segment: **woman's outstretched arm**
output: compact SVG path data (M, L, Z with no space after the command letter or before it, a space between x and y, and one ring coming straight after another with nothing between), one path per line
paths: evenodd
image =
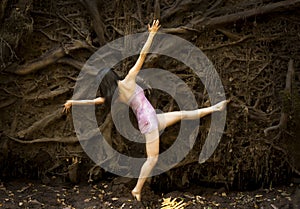
M132 67L127 75L124 80L135 80L137 75L139 72L145 60L147 53L148 53L152 43L154 37L160 27L159 22L159 20L154 20L152 26L148 25L148 27L149 35L147 40L141 51L138 59L134 66Z
M104 103L105 99L103 97L100 97L96 98L92 100L68 100L64 105L63 113L64 112L69 112L71 106L74 105L99 105Z

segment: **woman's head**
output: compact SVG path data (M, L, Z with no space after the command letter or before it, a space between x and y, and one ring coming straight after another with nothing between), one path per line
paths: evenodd
M110 107L112 102L113 96L118 87L118 82L120 79L120 77L115 73L113 69L106 68L99 71L97 75L97 79L102 79L99 88L101 96L105 98L105 104L109 106L110 109Z

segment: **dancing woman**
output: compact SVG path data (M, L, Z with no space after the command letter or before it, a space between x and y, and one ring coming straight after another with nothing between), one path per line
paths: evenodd
M212 113L212 112L221 111L225 108L228 101L223 101L210 107L188 111L179 111L157 114L152 106L145 96L143 90L136 82L137 76L144 62L154 37L160 27L158 20L154 20L152 26L148 25L149 36L144 46L141 51L138 59L134 66L129 71L124 79L120 79L114 71L110 69L101 70L104 76L99 88L101 96L92 100L68 100L64 105L64 111L68 112L72 105L97 105L104 104L109 106L114 102L121 102L130 106L135 114L138 122L139 129L145 137L147 159L143 165L140 172L139 178L135 187L132 191L132 195L139 201L141 200L141 191L146 179L150 174L158 159L159 151L159 131L165 129L165 128L174 124L181 120L195 120ZM118 90L118 98L112 101L113 95L116 89Z

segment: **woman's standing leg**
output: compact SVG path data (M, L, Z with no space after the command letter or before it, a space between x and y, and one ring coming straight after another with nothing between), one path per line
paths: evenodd
M158 130L155 130L151 132L146 134L145 133L146 145L147 158L146 162L143 165L141 169L139 178L135 187L132 191L132 195L139 201L141 201L141 194L142 188L147 178L150 174L152 170L157 162L159 153L159 134Z

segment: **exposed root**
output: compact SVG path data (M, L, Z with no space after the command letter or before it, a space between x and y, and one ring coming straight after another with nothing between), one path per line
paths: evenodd
M27 96L23 99L28 100L38 100L53 99L53 98L63 94L69 91L70 89L67 87L63 87L49 92L47 93L39 94L35 96Z
M249 35L245 36L236 41L235 41L228 43L215 46L208 47L206 48L202 48L203 51L212 50L218 49L219 48L226 47L238 44L246 40L255 37L252 35Z
M11 105L17 101L17 99L15 98L7 98L9 99L5 99L5 101L1 102L0 107L0 109L4 108Z
M300 0L289 0L285 1L282 1L274 3L270 3L270 4L244 11L222 16L212 18L208 19L204 19L201 17L197 17L191 21L190 22L187 26L188 27L194 26L201 27L210 27L218 25L222 25L235 22L240 20L244 20L251 17L268 14L269 13L287 11L291 9L294 9L300 6Z
M20 65L15 63L9 66L5 69L8 73L9 72L19 75L25 75L36 72L37 71L48 66L49 65L54 63L61 58L73 51L76 50L84 48L90 48L90 47L87 43L80 41L75 41L75 42L56 48L53 49L47 52L40 57L24 64Z
M7 134L7 137L14 141L15 141L19 143L26 144L43 143L53 142L66 143L71 143L71 144L79 142L77 137L65 137L49 138L43 138L31 140L21 140L14 137L8 136Z
M63 110L59 109L57 110L51 114L34 123L28 128L24 130L18 132L17 135L20 138L29 138L31 137L33 133L37 131L45 128L50 124L56 121L62 117L63 115L62 111Z
M289 114L287 111L286 113L283 107L280 119L279 124L278 124L274 126L269 127L264 130L264 134L267 135L268 135L269 132L272 131L279 129L280 129L280 132L284 129L286 128L288 120ZM287 74L286 79L285 93L291 95L292 83L293 76L294 72L293 61L292 59L289 61Z

